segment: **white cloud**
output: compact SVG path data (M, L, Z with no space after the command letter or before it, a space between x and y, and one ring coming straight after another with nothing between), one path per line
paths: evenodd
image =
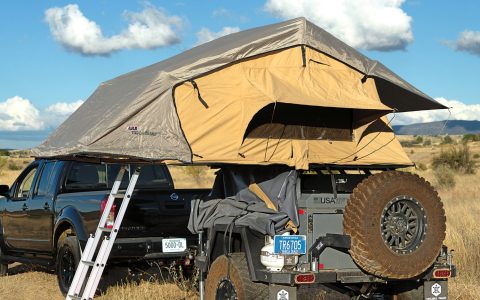
M212 16L216 17L220 17L229 16L230 14L230 13L227 9L223 8L218 8L220 9L217 9L212 12Z
M45 118L45 123L47 127L54 128L61 124L65 119L83 104L82 99L77 101L68 103L66 102L59 102L49 106L45 110L46 115L48 115L48 118Z
M70 103L60 102L49 106L43 111L41 111L32 104L30 100L17 96L15 96L3 102L0 102L0 131L35 131L53 128L57 127L61 123L84 102L80 100Z
M70 4L63 7L56 7L50 8L45 11L45 19L49 26L52 35L62 46L71 51L80 53L84 55L108 55L113 52L119 51L123 49L152 49L167 46L180 42L180 38L175 30L180 28L183 22L181 18L176 16L169 16L162 10L160 10L151 5L147 5L142 12L126 12L125 17L129 22L128 27L118 34L108 37L104 36L101 27L96 23L85 17L77 4Z
M396 50L402 50L414 40L411 26L412 18L405 13L401 7L405 0L298 0L294 1L286 0L268 0L265 5L265 10L277 17L288 19L302 16L331 33L353 47L369 50L389 51Z
M458 40L453 43L453 46L455 50L468 52L472 54L479 55L480 57L480 32L478 31L473 31L467 30L460 33Z
M56 114L61 115L69 115L75 111L83 102L82 100L78 100L78 101L68 103L64 102L55 103L55 104L49 106L44 110L47 112Z
M211 31L207 28L203 27L198 33L197 31L197 45L205 43L223 36L233 33L239 32L241 28L237 27L223 27L221 31L217 32L213 32Z
M4 102L0 102L0 131L10 131L33 130L40 130L44 128L44 123L40 116L39 110L27 99L17 96L8 99Z
M394 120L391 122L396 125L402 125L409 124L430 122L448 120L446 119L455 120L480 120L480 104L466 104L457 100L449 100L442 97L435 98L435 100L448 107L450 107L451 116L449 117L449 110L438 110L424 111L404 113L400 113L396 114Z

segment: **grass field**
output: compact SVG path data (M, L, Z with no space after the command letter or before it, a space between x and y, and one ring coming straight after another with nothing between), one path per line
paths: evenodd
M456 185L452 188L437 188L444 203L447 216L447 235L445 243L450 249L454 249L454 261L458 269L458 276L450 281L450 299L478 299L476 289L480 282L480 232L478 228L480 216L480 172L478 170L476 174L470 175L455 174ZM55 275L38 269L29 269L20 265L12 268L12 273L6 277L0 279L0 299L63 299L58 289ZM172 283L164 282L157 283L143 282L139 285L133 283L109 288L105 294L95 299L194 299L198 296L190 292L182 290ZM426 146L405 147L406 152L417 165L423 164L426 168L425 170L415 169L410 170L429 180L436 187L437 181L431 167L431 159L441 151L442 147L446 149L450 145L439 145L439 138L430 138L433 144ZM180 187L189 185L188 178L198 173L189 173L178 169L173 172L176 178L175 184ZM3 168L0 172L0 184L10 184L18 174L19 170L10 170ZM195 181L195 185L205 186L210 182L212 173L204 170ZM480 142L469 144L473 156L477 158L477 166L480 165L478 158L480 154ZM15 162L22 166L29 160L24 158L14 158ZM402 141L412 139L414 137L401 137ZM208 180L201 180L204 176Z

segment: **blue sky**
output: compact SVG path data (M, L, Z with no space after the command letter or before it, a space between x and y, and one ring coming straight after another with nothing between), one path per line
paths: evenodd
M1 63L0 72L0 148L20 148L34 146L88 97L100 83L129 71L160 61L190 48L201 42L222 34L273 23L301 15L338 36L370 57L379 60L422 91L453 107L454 119L480 119L480 22L478 17L480 2L472 0L449 1L395 0L313 0L211 1L101 1L5 1L0 4ZM74 15L78 20L89 21L93 29L101 29L101 36L88 45L77 40L75 34L83 28L79 24L72 35L64 21ZM144 45L149 37L134 37L135 31L124 33L134 22L147 22L147 28L155 34L167 31L164 39L158 39L152 44ZM449 115L442 112L411 115L398 119L404 123L444 119ZM111 40L112 36L120 37L121 42ZM45 12L53 8L49 18Z

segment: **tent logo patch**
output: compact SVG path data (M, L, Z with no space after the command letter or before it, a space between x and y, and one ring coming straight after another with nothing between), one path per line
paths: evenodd
M134 132L138 132L139 128L139 126L135 125L128 125L127 127L127 131L129 131L133 133Z
M132 134L136 135L149 136L155 136L159 135L159 133L146 130L141 131L140 128L141 130L140 126L136 125L128 125L126 128L126 130Z

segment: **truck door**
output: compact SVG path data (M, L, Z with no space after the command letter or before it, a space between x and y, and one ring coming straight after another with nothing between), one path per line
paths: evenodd
M47 161L40 167L38 179L32 190L31 196L27 199L26 203L28 207L27 212L28 216L24 223L24 230L25 230L31 233L30 249L36 251L51 251L53 246L52 242L53 238L53 203L56 192L56 174L61 172L61 168L56 168L56 165L61 163L54 161Z
M21 174L15 182L12 187L6 204L6 208L3 221L4 238L7 245L11 250L24 249L28 249L31 247L31 243L33 236L25 227L25 223L28 218L28 209L27 200L31 195L39 166L39 162L36 161L29 165Z

